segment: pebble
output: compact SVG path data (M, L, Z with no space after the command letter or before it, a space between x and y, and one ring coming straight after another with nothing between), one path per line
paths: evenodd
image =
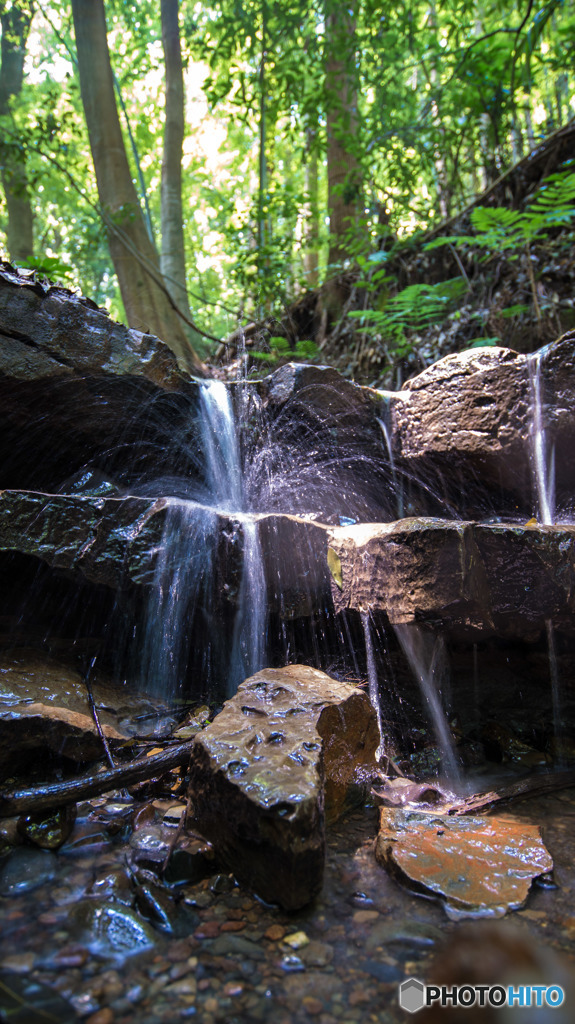
M48 850L33 848L21 847L11 852L4 861L0 870L0 895L9 896L29 892L46 884L54 879L58 869L58 859L55 853Z
M304 931L298 931L283 938L283 944L295 950L299 950L310 943L310 940Z
M208 939L218 937L220 930L220 924L216 921L205 921L194 932L195 937L199 939L206 938Z
M237 920L226 920L220 927L221 932L238 932L243 930L246 926L245 922Z
M168 985L166 991L174 993L178 995L183 995L187 996L196 995L197 989L197 982L195 977L186 977Z
M23 974L27 973L33 969L36 960L35 953L20 953L7 956L3 958L2 963L3 968L19 974Z
M269 927L264 933L264 937L272 941L279 941L284 938L286 933L286 929L282 926L278 924L274 924Z
M307 1013L313 1016L316 1016L322 1013L324 1009L324 1005L320 1000L309 996L307 996L302 999L302 1004Z

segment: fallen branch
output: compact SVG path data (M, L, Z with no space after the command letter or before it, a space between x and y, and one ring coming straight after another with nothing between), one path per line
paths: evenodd
M489 808L499 802L526 798L575 786L575 770L569 770L560 772L552 772L542 775L533 775L503 787L498 791L476 794L461 802L447 807L441 808L442 812L457 816L472 814Z
M10 793L0 793L0 815L5 817L57 808L161 775L177 767L188 764L191 752L191 743L186 743L163 751L159 754L136 759L120 767L70 781L14 791Z

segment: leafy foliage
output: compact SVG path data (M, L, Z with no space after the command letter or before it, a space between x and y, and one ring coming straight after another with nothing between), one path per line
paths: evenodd
M406 339L406 331L420 329L443 318L456 301L466 290L466 282L461 278L455 278L433 285L423 283L408 286L386 301L383 309L377 310L371 309L351 311L349 316L358 320L363 331L387 337L394 343L396 352L400 355L408 351L410 346Z
M551 229L564 226L572 221L575 216L575 172L568 170L549 176L544 182L531 203L521 212L501 207L476 207L471 214L471 221L476 233L470 236L464 235L437 238L428 243L425 248L430 250L446 244L458 246L476 246L486 249L488 254L503 250L518 249L546 236Z

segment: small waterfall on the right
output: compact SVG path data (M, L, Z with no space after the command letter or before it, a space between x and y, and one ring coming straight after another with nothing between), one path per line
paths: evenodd
M555 465L555 446L549 443L542 384L542 359L545 349L541 349L529 356L527 362L529 373L531 400L531 413L530 434L532 465L537 498L538 518L542 525L552 526L556 520ZM553 733L557 748L561 730L561 699L554 627L551 618L545 621L550 678Z
M549 446L542 389L541 358L544 348L528 357L527 363L529 374L531 399L530 408L531 413L530 426L531 458L538 505L538 520L544 525L552 525L555 520L555 452L554 445Z
M380 743L376 752L376 758L381 758L385 751L382 727L381 704L380 700L379 687L373 640L371 632L370 615L369 611L364 611L360 613L364 635L367 665L369 694L370 701L376 713L377 722L380 739Z
M447 782L456 789L461 786L461 773L447 719L441 701L438 684L438 679L444 669L443 660L443 646L438 639L426 635L416 623L394 624L394 630L412 671L416 678L428 709L436 736L441 758L441 765Z

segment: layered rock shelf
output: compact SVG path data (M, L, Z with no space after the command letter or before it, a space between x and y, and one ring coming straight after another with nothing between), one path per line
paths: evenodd
M407 519L391 524L366 524L329 530L328 539L331 565L337 565L336 579L332 577L332 594L336 610L382 611L392 624L420 622L463 638L476 640L490 635L516 639L537 638L549 620L566 632L573 632L575 604L575 526L551 526L467 523L427 519Z

